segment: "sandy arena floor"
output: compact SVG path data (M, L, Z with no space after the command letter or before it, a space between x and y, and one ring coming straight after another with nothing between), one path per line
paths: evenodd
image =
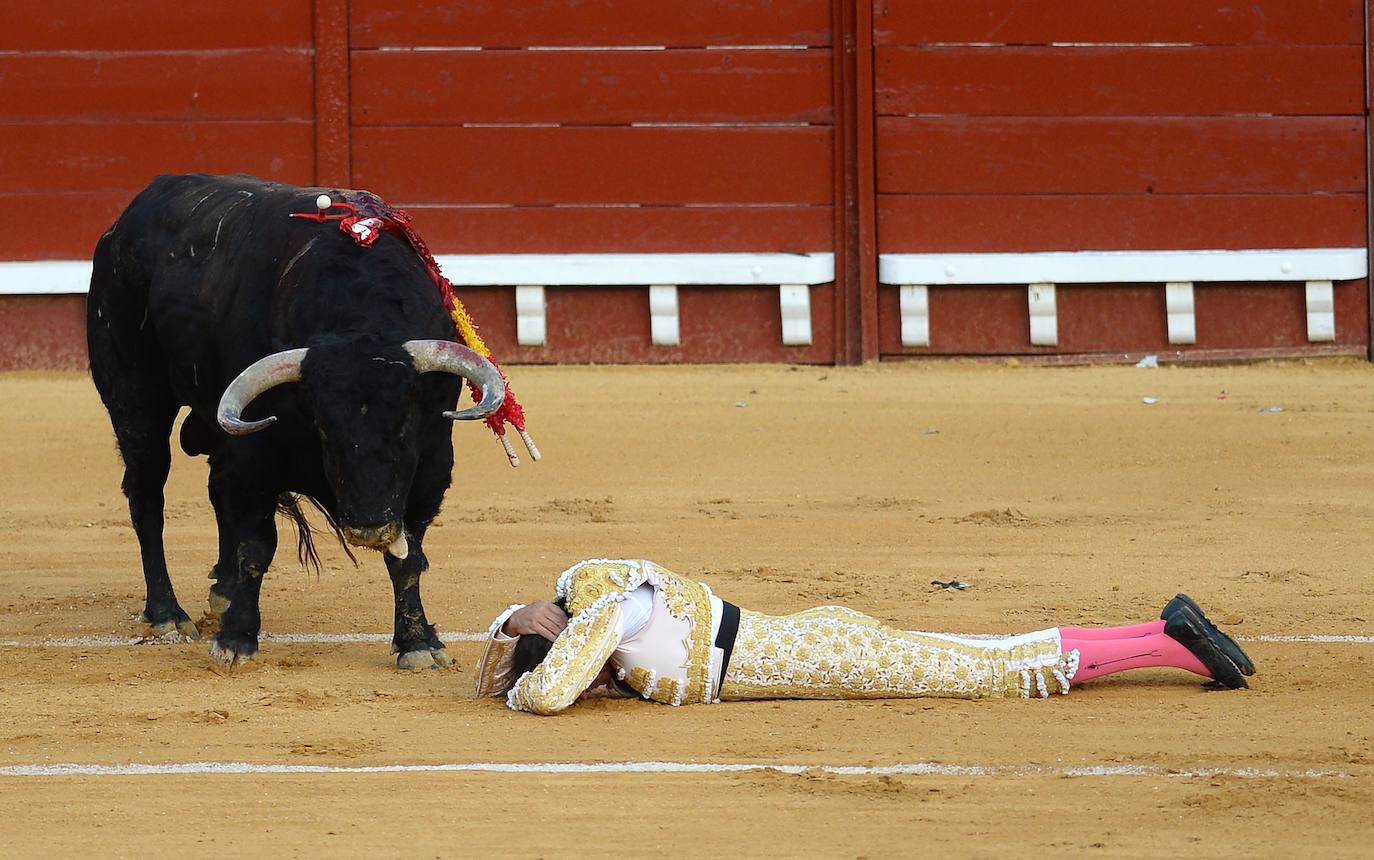
M0 375L0 514L9 536L0 561L0 857L231 853L240 856L708 855L781 856L1047 855L1347 857L1374 853L1374 581L1368 563L1374 552L1374 367L1343 362L1184 369L1062 369L913 364L872 368L516 368L513 375L546 460L512 471L482 427L457 426L461 466L430 542L425 601L460 664L451 670L401 674L388 654L391 588L375 555L355 569L331 546L319 579L281 555L263 590L265 629L276 634L383 634L264 644L255 669L230 678L211 673L205 644L128 646L143 593L110 427L89 380L81 375ZM475 633L511 601L548 595L555 575L578 558L640 556L704 579L741 605L784 612L837 601L912 628L986 633L1150 619L1176 590L1186 589L1245 642L1260 669L1249 692L1210 693L1180 673L1156 671L1086 685L1052 701L777 702L672 708L630 701L590 701L555 719L509 713L501 701L472 699ZM203 463L177 454L168 491L168 554L181 602L195 616L203 609L215 544ZM197 762L321 767L320 771L128 774L126 765ZM590 763L583 773L488 765ZM58 764L107 765L117 769L53 776ZM935 578L971 581L964 593L933 589ZM626 773L623 762L693 764ZM411 772L348 770L393 765L431 766ZM793 772L721 765L795 765Z

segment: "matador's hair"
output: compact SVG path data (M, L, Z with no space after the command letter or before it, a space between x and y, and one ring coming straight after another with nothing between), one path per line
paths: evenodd
M541 635L527 634L519 636L514 649L512 666L513 670L513 677L518 678L540 665L547 656L554 642ZM571 619L571 613L567 611L565 599L560 597L553 602Z
M519 636L513 652L512 664L513 672L512 677L518 679L541 664L552 648L554 642L541 635L528 634ZM614 689L613 694L626 698L639 698L640 694L620 679L614 677L611 682ZM560 597L553 602L571 619L571 615L566 606L566 600Z

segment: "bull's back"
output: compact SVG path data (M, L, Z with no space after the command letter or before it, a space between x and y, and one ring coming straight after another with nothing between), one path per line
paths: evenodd
M161 356L183 402L210 406L225 384L244 366L274 350L304 345L324 331L347 336L369 331L398 342L413 338L452 337L452 328L441 299L418 256L403 237L387 231L371 247L360 247L334 224L289 217L293 214L315 212L315 198L326 190L269 182L251 176L160 175L132 201L96 248L87 325L112 327L116 347L134 343ZM93 366L99 345L91 341Z
M278 259L300 229L286 215L312 199L311 190L267 182L251 176L160 175L138 194L96 245L88 304L88 342L93 372L100 373L105 366L159 365L173 381L184 402L207 399L225 383L229 365L245 361L240 356L225 353L226 332L233 331L234 350L266 352L267 334L263 325L271 309Z
M254 225L286 227L284 220L290 211L307 211L298 204L313 198L314 190L272 183L249 176L218 176L192 174L159 176L137 195L102 239L117 274L119 287L136 292L163 278L171 288L192 288L198 278L236 273L243 277L263 277L270 274L272 237L288 231L282 229L259 231L268 241L254 241Z

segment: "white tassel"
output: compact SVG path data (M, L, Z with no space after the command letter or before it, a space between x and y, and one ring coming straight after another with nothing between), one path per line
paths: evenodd
M519 456L510 442L504 434L497 437L504 450L509 462L512 467L518 467L520 464Z
M539 461L542 457L541 452L529 434L524 430L517 430L518 434L521 438L531 457L535 461Z

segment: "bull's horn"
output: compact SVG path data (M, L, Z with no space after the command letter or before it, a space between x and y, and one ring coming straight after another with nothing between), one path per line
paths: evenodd
M412 357L416 371L420 373L434 371L452 373L468 380L480 387L482 394L480 402L462 411L447 411L442 414L451 419L464 420L483 419L497 411L504 401L506 390L504 381L500 373L492 363L470 348L448 340L410 340L402 345Z
M232 435L246 435L265 428L276 421L276 416L271 416L257 421L245 421L241 419L242 412L254 399L275 386L300 380L302 363L307 351L306 347L274 353L256 361L236 377L226 389L220 400L218 411L218 422L224 430Z

